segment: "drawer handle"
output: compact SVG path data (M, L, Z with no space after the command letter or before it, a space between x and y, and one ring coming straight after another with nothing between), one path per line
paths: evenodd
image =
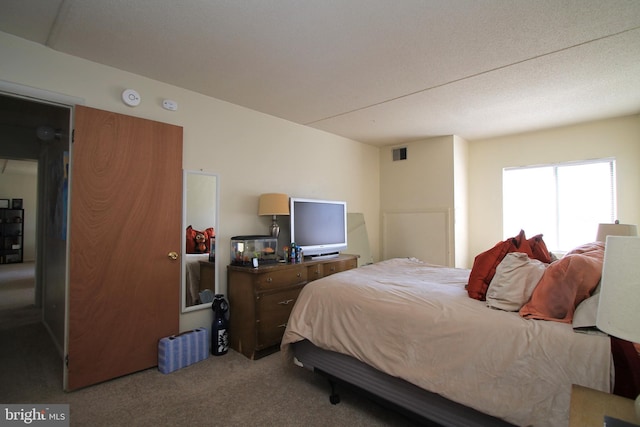
M335 272L336 268L335 267L331 267L331 271L334 272Z
M301 277L301 273L297 273L297 277L300 278Z
M279 328L286 328L287 324L288 323L284 323L277 326Z
M278 302L278 304L283 305L287 305L294 301L293 299L287 299L289 300L285 300Z
M271 283L273 281L272 277L269 277L265 280L269 283Z

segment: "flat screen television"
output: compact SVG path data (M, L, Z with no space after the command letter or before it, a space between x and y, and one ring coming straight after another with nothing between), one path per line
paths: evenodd
M290 229L291 241L301 248L306 259L320 259L337 257L339 253L347 248L347 203L343 201L335 201L297 198L291 197L290 202Z

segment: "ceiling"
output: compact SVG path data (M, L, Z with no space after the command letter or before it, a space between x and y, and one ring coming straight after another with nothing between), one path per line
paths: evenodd
M47 46L55 50L158 80L304 125L374 145L390 145L442 135L456 135L472 140L640 112L640 0L280 0L276 1L224 0L2 0L0 7L0 30Z

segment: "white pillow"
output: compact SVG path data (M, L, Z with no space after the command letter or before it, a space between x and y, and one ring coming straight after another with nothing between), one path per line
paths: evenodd
M538 260L530 259L525 253L517 252L513 252L507 254L502 261L496 268L496 272L488 288L486 295L486 301L488 306L494 308L509 311L518 311L522 306L528 302L536 286L542 277L547 265Z
M597 309L598 309L600 285L599 283L592 295L588 298L582 301L576 308L573 317L572 323L573 327L576 332L592 333L596 334L599 333L605 335L607 335L601 331L596 327Z

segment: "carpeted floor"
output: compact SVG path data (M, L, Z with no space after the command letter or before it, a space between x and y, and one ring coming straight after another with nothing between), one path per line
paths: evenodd
M329 401L330 387L325 379L307 370L283 362L279 352L253 362L232 350L224 356L211 356L206 360L166 375L153 368L70 393L62 392L62 362L45 328L40 322L39 312L29 301L28 293L22 292L26 299L0 310L0 404L69 403L71 426L319 426L413 426L417 424L397 413L377 404L348 388L340 387L341 403L333 406ZM12 288L5 286L4 290L16 296L17 285Z
M390 425L409 426L416 425L399 414L378 405L349 389L339 389L343 401L337 405L331 405L328 397L330 389L325 379L307 370L283 363L279 352L253 362L233 350L222 356L211 356L206 360L166 375L153 368L70 393L62 392L62 363L43 326L37 323L0 331L0 340L3 344L0 351L0 403L70 403L71 425L80 426L333 426L381 426Z

